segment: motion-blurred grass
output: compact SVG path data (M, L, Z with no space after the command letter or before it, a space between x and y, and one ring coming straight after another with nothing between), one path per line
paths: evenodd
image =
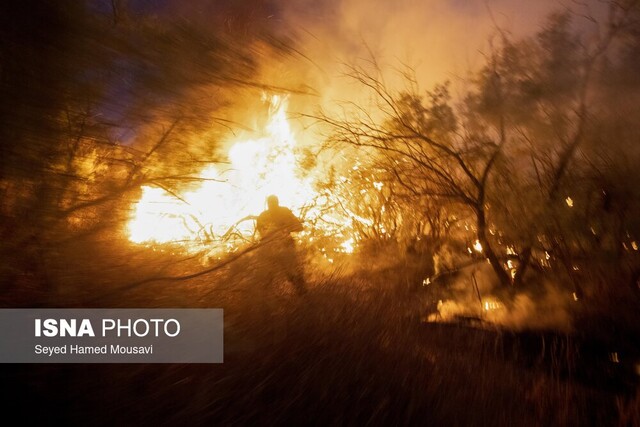
M181 274L202 267L194 259L178 262L171 255L139 250L119 258L105 248L73 258L79 263L63 267L50 260L58 284L57 306L150 307L222 307L225 311L225 363L204 365L161 364L119 365L5 365L0 367L6 397L17 405L10 405L23 424L34 421L72 425L480 425L492 426L589 425L640 425L640 391L608 389L579 380L547 363L524 363L507 350L504 330L422 322L424 308L417 290L406 285L413 272L405 266L355 271L337 268L337 272L308 269L310 293L298 297L285 281L262 278L259 260L251 253L218 271L187 281L150 282L122 290L123 286L153 275ZM56 298L41 299L41 305L56 305ZM15 305L28 306L25 294L16 293L23 300ZM61 259L71 259L62 250Z

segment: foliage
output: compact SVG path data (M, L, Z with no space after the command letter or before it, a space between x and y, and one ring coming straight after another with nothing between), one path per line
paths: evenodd
M64 1L60 2L10 1L1 5L0 52L2 63L0 70L0 204L4 285L10 286L25 271L35 274L43 286L54 286L44 272L47 254L62 242L83 234L121 225L126 217L128 204L143 183L152 183L172 191L190 185L199 178L192 175L203 163L217 161L218 142L230 123L218 116L229 103L231 90L236 94L244 88L264 88L255 79L262 56L268 52L286 54L289 48L264 25L256 25L254 31L235 26L215 27L160 11L152 12L128 2ZM242 29L242 36L233 33Z
M635 102L630 100L626 112L620 109L618 95L606 86L611 74L628 75L629 58L612 53L620 40L626 40L624 52L630 51L634 32L632 24L637 13L635 3L612 4L610 16L601 37L589 43L573 28L574 15L567 11L550 15L543 29L533 37L515 40L503 31L498 31L484 67L473 76L466 92L454 100L449 94L449 84L437 85L430 91L421 91L412 70L404 70L405 89L396 90L386 85L381 67L374 61L349 66L346 74L371 94L373 101L370 106L348 104L341 117L321 114L320 118L334 129L328 141L337 147L352 146L375 153L375 164L385 185L395 189L385 203L398 203L397 215L403 217L415 207L428 206L446 214L437 216L448 223L454 218L473 218L470 230L475 236L460 234L453 227L445 230L447 239L477 240L503 287L521 287L532 265L540 273L569 279L578 294L582 292L576 272L583 268L587 259L615 256L618 260L629 259L629 267L618 279L627 277L638 269L636 257L629 257L620 250L624 241L638 239L629 210L638 198L630 185L634 177L628 167L630 156L636 160L637 149L630 147L630 135L637 131ZM613 209L614 192L626 201ZM612 187L614 181L623 188L620 173L627 177L626 189ZM417 209L425 221L429 216L423 209ZM613 223L616 235L610 235ZM353 180L362 179L352 173ZM630 95L635 98L635 86Z

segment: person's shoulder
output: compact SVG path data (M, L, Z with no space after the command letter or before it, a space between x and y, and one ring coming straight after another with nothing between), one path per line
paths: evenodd
M287 214L285 213L292 212L286 207L282 206L278 206L264 212L268 212L269 214L278 215Z
M297 217L293 212L292 210L286 207L281 207L280 214L281 216L285 216L291 218L297 218Z

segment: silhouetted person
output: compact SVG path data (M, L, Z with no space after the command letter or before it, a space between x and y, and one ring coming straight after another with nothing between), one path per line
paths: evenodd
M261 237L261 241L264 246L262 250L264 261L268 262L268 266L275 274L278 270L283 272L287 278L294 286L299 294L303 294L307 291L301 267L296 250L295 242L290 233L303 231L302 222L287 208L279 205L279 201L276 195L271 195L266 198L268 208L259 215L257 219L256 228Z

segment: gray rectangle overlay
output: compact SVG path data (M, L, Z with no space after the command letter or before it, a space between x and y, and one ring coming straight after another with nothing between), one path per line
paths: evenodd
M0 309L0 363L223 363L223 309Z

